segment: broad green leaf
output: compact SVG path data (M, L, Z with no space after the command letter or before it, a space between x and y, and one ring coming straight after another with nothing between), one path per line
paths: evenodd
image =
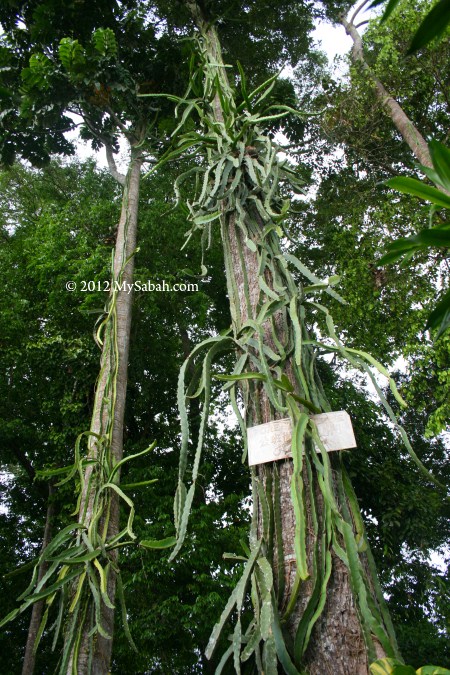
M378 265L383 265L391 263L399 259L407 253L431 247L450 247L450 230L447 225L442 225L431 228L428 228L421 231L416 235L406 238L401 238L394 241L388 245L388 253L383 256L379 261Z
M68 38L62 38L59 45L58 51L61 62L66 70L73 73L79 73L84 68L86 61L85 51L81 44L76 40L66 37Z
M450 208L450 198L435 188L428 185L414 178L399 176L385 182L390 187L403 193L408 194L430 201L434 204L447 208Z
M429 143L429 148L434 168L440 180L443 187L448 191L450 191L450 149L437 141L434 140Z
M117 53L117 44L115 36L113 31L109 28L105 29L101 28L96 30L93 34L92 40L96 50L103 56L110 56L114 57Z
M391 14L398 4L400 0L389 0L386 7L381 19L381 22L385 22ZM372 9L382 4L386 0L374 0L368 9Z
M450 289L449 289L428 317L426 328L438 329L437 339L447 330L450 325Z
M413 238L423 246L444 247L450 247L450 229L445 228L441 227L436 227L423 230Z
M445 31L450 22L450 0L440 0L428 13L425 17L414 36L407 54L410 54L420 49L436 38L440 37Z

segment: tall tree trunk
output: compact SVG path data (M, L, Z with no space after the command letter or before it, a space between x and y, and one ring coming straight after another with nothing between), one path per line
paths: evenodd
M358 613L358 607L351 584L349 571L340 558L332 550L332 565L325 606L322 613L314 627L302 666L312 675L369 675L369 665L367 649ZM279 501L272 506L281 513L282 523L283 570L274 569L275 579L283 580L284 588L279 607L280 611L286 610L294 590L297 570L295 552L296 521L291 490L293 478L293 461L289 459L270 464L260 464L257 469L257 476L263 485L279 480ZM225 221L222 231L225 246L230 249L232 264L227 270L228 277L233 279L238 292L238 314L240 326L249 318L256 319L259 294L259 266L257 257L244 243L242 233L235 226L232 216ZM311 485L313 496L307 493L311 478L304 468L303 479L305 487L305 508L307 521L306 546L309 572L312 573L314 548L318 545L323 525L323 512L324 506L317 475L313 472ZM282 417L272 406L262 386L255 388L246 412L246 421L248 426L267 423ZM300 621L313 592L313 574L311 578L303 583L294 608L286 625L287 631L294 642ZM334 493L340 509L349 507L345 501L339 504L339 494L338 483L342 480L340 458L336 455L332 460ZM320 523L318 528L319 534L314 532L311 499L315 499L315 506ZM288 359L283 370L290 382L294 382L292 359ZM275 345L268 324L264 343L274 350ZM386 655L380 643L375 640L375 656L382 659ZM249 309L245 300L245 284L249 295L254 301ZM286 337L279 328L277 335L278 340L285 344ZM368 563L364 561L365 573L370 574Z
M362 40L353 22L359 10L363 7L361 5L355 13L349 22L343 15L339 18L346 31L353 41L352 57L355 63L360 63L374 84L375 91L377 96L396 128L407 144L418 161L426 167L433 168L432 162L427 143L420 132L406 114L398 102L393 98L373 72L365 59Z
M97 384L93 415L90 430L101 437L108 432L110 440L110 453L114 465L123 458L123 432L126 396L128 361L133 294L127 285L133 283L134 255L136 247L139 191L142 159L140 149L131 147L131 156L123 193L121 214L117 232L115 253L111 285L118 284L121 289L115 291L116 317L112 338L115 342L115 350L111 351L105 338L102 352L100 374ZM83 630L76 666L77 675L105 675L110 672L114 623L114 610L101 603L101 623L111 640L98 633L93 644L89 633L92 628L91 610L82 614ZM93 507L96 487L90 489L89 480L94 470L93 463L85 469L85 488L80 505L80 522L89 527L93 517ZM110 489L110 511L101 518L107 525L107 540L119 532L119 504L117 494ZM110 601L114 603L116 588L116 575L111 567L107 582L107 591ZM96 459L99 451L95 440L90 440L89 459ZM72 675L74 653L73 651L67 670L68 675ZM117 559L117 548L108 554L113 564ZM111 399L114 395L113 419L111 419ZM111 388L111 381L115 381L115 387Z
M31 617L28 632L24 659L22 671L22 675L33 675L35 664L35 658L34 647L39 628L43 614L45 600L41 600L33 604ZM50 482L48 485L48 492L46 516L41 552L42 554L51 540L53 520L55 513L55 504L53 500L53 487ZM39 567L37 583L40 583L48 568L48 563L44 560Z
M337 534L333 544L328 531L326 508L320 485L321 477L313 462L306 461L302 475L304 490L303 507L306 520L306 554L309 578L301 582L297 596L294 586L298 585L295 549L296 521L291 490L294 470L292 459L258 465L255 478L271 495L273 511L281 517L281 541L276 541L276 534L272 533L273 551L281 551L281 556L271 562L277 586L280 617L291 603L290 614L283 627L287 637L286 644L291 646L291 658L301 618L313 608L312 614L317 614L309 643L300 661L296 659L295 667L314 675L368 675L370 660L384 657L386 653L378 638L363 626L359 615L362 590L355 587L347 567L336 553L344 543ZM256 320L261 304L261 261L256 250L264 250L264 223L256 208L247 202L249 221L257 224L258 232L246 230L242 216L238 227L238 213L229 209L224 210L221 220L227 279L235 337L249 318ZM270 422L283 416L273 407L262 382L256 382L252 387L245 414L248 427ZM187 2L204 40L203 47L213 68L223 63L219 41L215 30L207 25L196 2ZM347 527L355 529L344 488L340 452L332 458L332 475L330 479L334 499L340 514L345 512ZM263 325L263 345L277 352L276 343L286 345L290 326L282 309ZM373 562L362 555L359 563L366 579L375 613L382 615L385 623L389 621L380 592L375 593L376 578L372 582ZM314 560L324 565L327 558L329 579L324 604L320 607L312 596L317 590L317 574L313 571ZM282 254L277 237L273 235L270 257L276 274ZM294 359L288 355L283 364L284 374L293 385L296 381ZM218 95L213 105L216 121L224 122L221 102ZM274 292L274 280L266 266L263 281ZM225 68L218 68L218 76L227 88ZM254 507L261 514L263 507L260 500ZM259 514L258 527L261 536L262 520ZM387 644L384 627L380 638ZM255 245L250 248L246 243L248 237ZM269 485L279 487L270 493ZM302 325L302 331L307 338L306 328Z

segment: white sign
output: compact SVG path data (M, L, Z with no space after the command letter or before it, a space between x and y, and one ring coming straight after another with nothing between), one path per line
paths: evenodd
M255 426L248 429L248 460L250 466L283 459L291 457L291 446L292 434L290 418L286 418ZM317 426L319 436L327 451L342 450L357 447L350 417L346 411L338 411L310 416Z

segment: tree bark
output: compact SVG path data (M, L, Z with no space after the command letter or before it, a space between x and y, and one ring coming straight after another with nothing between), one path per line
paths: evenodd
M31 617L28 632L22 671L22 675L33 675L35 664L35 656L34 647L37 635L43 614L45 600L41 600L33 604ZM51 483L48 484L48 493L46 517L41 551L41 555L44 552L52 537L52 530L53 520L55 513L55 504L53 500L53 487ZM44 560L39 567L37 583L41 581L48 568L48 563Z
M303 665L311 675L369 675L368 655L347 568L336 555L332 553L332 569L324 611L314 627ZM291 458L274 463L259 465L256 473L263 484L274 481L274 471L279 473L280 497L279 507L282 517L282 540L284 560L284 568L281 573L284 578L284 590L280 605L280 611L285 611L294 588L297 569L294 550L295 532L295 517L291 491L293 464ZM225 245L231 251L232 267L226 273L233 275L239 297L239 325L243 324L248 318L256 318L259 293L257 256L243 242L242 234L230 217L222 231ZM248 426L270 422L282 416L274 410L261 385L255 392L246 412ZM294 640L300 620L313 591L311 580L303 583L294 609L285 628ZM306 489L305 506L308 524L306 544L309 570L312 569L313 552L317 542L312 523L310 498ZM317 480L314 475L314 493L320 519L323 502ZM293 383L292 364L289 359L285 366L285 373ZM246 283L252 300L250 309L244 300ZM376 643L376 656L381 659L386 655L381 645ZM268 326L265 336L265 344L274 349ZM308 487L309 479L305 468L303 475L304 484ZM338 457L334 461L336 473L340 470ZM285 343L284 336L279 332L277 336L280 342ZM334 483L335 495L339 491Z
M329 549L318 554L323 558L331 553L332 563L325 604L314 626L309 645L297 667L313 675L369 675L369 656L358 612L356 592L351 583L349 570L328 544ZM224 211L221 218L222 236L225 254L227 282L234 332L237 337L243 324L249 319L256 320L261 296L259 260L257 254L246 245L242 227L237 226L237 213ZM257 479L265 486L279 483L279 496L274 493L274 510L278 509L281 515L281 542L275 542L274 551L282 544L283 569L279 570L274 559L272 566L278 587L284 586L284 591L279 594L279 612L283 614L293 594L297 570L295 551L295 515L291 493L291 482L293 478L293 461L289 459L257 466ZM300 620L313 593L312 570L314 551L325 539L325 508L319 484L320 478L314 469L309 473L305 465L302 476L305 487L304 509L307 523L306 542L307 560L310 578L301 584L293 609L284 627L290 641L294 642ZM280 418L281 414L273 407L261 382L256 382L252 387L245 414L247 426L262 424ZM210 60L215 66L223 63L218 37L214 29L207 25L197 4L187 2L199 29L204 36ZM273 349L275 340L286 346L286 316L280 309L274 316L274 331L269 320L263 327L263 343ZM339 485L342 458L337 454L332 460L333 472L332 484L335 500L340 510L349 509L345 495L339 499ZM262 235L264 224L253 206L246 207L252 211L250 220L259 224L260 233L249 236L257 247L262 247ZM293 385L295 381L293 357L287 357L284 363L284 373ZM381 658L387 655L377 639L371 635L372 657ZM224 122L220 101L217 95L213 106L217 122ZM318 526L315 532L311 507L313 500L318 517ZM273 291L273 282L266 267L265 282ZM227 86L225 68L219 68L218 75ZM278 244L271 261L276 261L282 250ZM362 563L369 576L368 562L363 559ZM259 516L259 536L262 529L262 522ZM253 505L261 513L260 503ZM374 606L378 602L373 592Z
M340 20L346 31L353 41L352 57L355 63L360 63L374 84L376 94L396 128L407 144L418 161L423 165L429 168L433 168L433 166L427 143L419 131L406 114L398 102L391 96L382 83L373 72L365 59L362 41L361 37L352 21L349 22L344 16L340 16Z
M131 157L124 188L120 220L118 226L113 271L111 282L125 286L116 292L116 364L105 341L102 352L100 374L97 384L93 415L90 430L96 434L103 435L108 426L112 424L111 443L111 455L115 465L123 458L123 432L126 396L128 361L133 294L127 285L133 283L134 261L134 254L136 247L139 192L142 158L139 148L131 147ZM111 640L97 634L93 647L95 652L89 654L92 646L89 632L92 628L89 611L85 613L82 637L76 666L78 675L105 675L110 672L114 623L114 610L108 607L102 601L101 616L102 626L111 637ZM88 465L85 472L85 491L81 499L79 521L89 526L93 513L94 491L89 489L89 479L93 471L93 465ZM116 535L119 530L119 504L117 495L111 491L111 505L108 522L107 540ZM116 381L114 415L113 420L109 419L110 407L106 398L108 383L115 374ZM116 576L111 568L107 583L107 595L114 604L116 586ZM90 441L89 458L95 459L98 452L96 441ZM113 563L117 560L117 548L108 554ZM73 652L67 670L68 675L72 675ZM92 665L88 665L91 657Z

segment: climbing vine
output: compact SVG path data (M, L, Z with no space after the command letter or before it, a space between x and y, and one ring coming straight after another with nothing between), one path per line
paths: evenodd
M184 98L172 96L180 122L173 135L173 144L157 165L182 157L190 159L190 167L174 182L178 203L184 180L195 178L197 189L195 199L187 202L191 227L187 238L200 231L203 250L207 249L214 223L220 221L233 327L225 334L210 338L195 347L180 371L178 393L182 435L178 484L174 506L177 542L171 557L177 556L185 538L200 465L210 404L211 377L222 380L240 424L245 447L248 425L261 424L261 401L268 401L273 418L291 418L293 471L291 493L295 519L296 579L286 604L285 599L279 471L275 462L272 471L252 469L253 515L248 547L244 544L243 573L213 631L205 654L210 658L229 618L236 618L230 644L215 671L220 674L230 657L239 674L242 663L253 656L259 673L278 673L278 661L287 673L300 673L314 626L324 610L334 554L347 566L370 662L377 660L376 645L381 645L387 657L398 657L394 633L365 535L357 499L339 455L332 463L310 414L330 411L316 368L319 353L333 352L370 377L390 418L400 432L406 448L427 479L437 483L418 459L378 384L374 370L386 377L398 405L405 405L389 373L372 356L360 350L347 348L339 338L329 309L316 298L321 291L344 303L333 287L339 278L319 279L291 252L282 250L280 241L290 210L290 200L280 197L282 191L301 189L295 169L279 158L278 150L265 127L296 110L269 102L277 74L251 92L239 65L240 104L229 82L214 29L205 28L195 40L189 86ZM284 630L303 585L308 578L313 587L297 627L293 644L285 642ZM193 398L202 398L202 413L197 445L192 460L189 455L188 405ZM231 375L213 375L212 364L219 352L234 350L238 357ZM305 325L314 323L321 315L325 338L311 338ZM243 627L242 614L248 588L253 609L253 619ZM311 524L315 533L311 565L308 560L306 527ZM256 290L246 267L251 256L257 261L258 283ZM234 262L241 260L242 279L237 284ZM248 418L244 419L238 402L240 395Z
M117 301L124 271L130 259L126 257L128 224L126 223L120 258L122 262L119 272L115 274L113 250L111 269L111 290L104 316L100 319L95 335L96 343L102 351L101 366L96 388L93 417L90 430L80 434L76 440L74 461L71 466L38 471L39 479L63 478L55 485L60 486L74 480L77 497L77 504L72 514L74 521L59 531L35 562L30 584L18 599L22 603L0 622L0 626L13 619L37 601L44 600L46 605L34 647L36 651L51 614L56 614L53 625L53 651L60 635L64 635L64 646L59 664L59 673L76 672L80 648L88 649L90 664L94 651L94 645L98 636L111 639L102 622L102 606L114 609L114 604L108 594L108 580L114 574L124 629L131 645L135 648L128 625L123 588L117 554L119 548L137 543L133 523L135 511L133 502L126 493L128 489L149 485L156 481L150 480L126 485L120 483L120 471L126 463L151 452L155 443L143 451L118 460L113 453L113 432L119 359ZM126 526L115 534L110 534L109 527L114 500L118 500L128 512ZM172 546L176 542L172 536L160 541L149 540L139 542L141 546L151 548L164 548ZM44 563L48 566L45 574L39 579L39 570ZM82 637L89 632L89 645L83 645ZM124 194L124 204L127 200L128 182ZM100 421L99 431L93 431L98 426L96 420Z

